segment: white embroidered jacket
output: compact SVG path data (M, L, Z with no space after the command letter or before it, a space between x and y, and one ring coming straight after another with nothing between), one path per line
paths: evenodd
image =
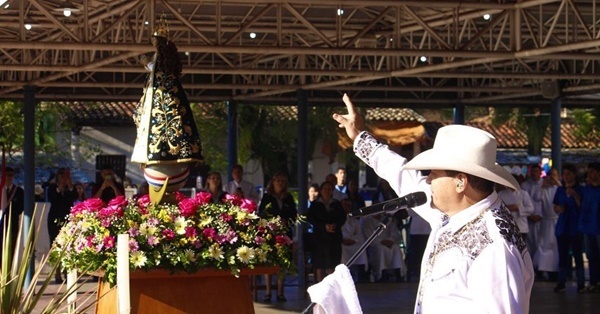
M534 273L531 258L511 214L504 206L497 194L493 192L487 198L449 218L428 203L413 209L431 225L432 231L423 257L420 282L415 313L528 313L530 296L534 278ZM419 171L402 169L408 160L393 152L366 132L362 132L354 141L354 153L375 170L377 174L388 181L393 189L401 196L418 191L424 191L430 200L431 191L425 177Z

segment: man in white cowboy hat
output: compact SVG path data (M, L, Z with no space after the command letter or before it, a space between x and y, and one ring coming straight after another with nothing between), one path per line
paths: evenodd
M513 189L519 189L519 185L510 173L496 163L496 140L491 134L478 129L461 125L450 125L439 129L432 149L422 152L410 161L390 150L365 131L363 118L358 114L348 96L344 95L343 99L348 111L346 115L333 114L334 118L354 142L354 153L375 170L378 175L387 180L399 196L422 190L426 193L431 203L414 208L415 212L428 221L432 228L422 263L420 282L414 313L528 313L530 296L534 278L531 258L512 216L494 190L494 183L503 185ZM431 170L428 176L423 176L418 170Z

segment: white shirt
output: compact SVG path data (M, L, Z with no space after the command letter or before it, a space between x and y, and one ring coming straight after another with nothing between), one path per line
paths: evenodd
M259 198L258 194L253 184L247 181L242 180L242 181L238 183L234 180L231 180L226 186L226 192L229 194L234 194L238 188L242 188L241 189L245 198L253 200L254 202L258 204Z
M534 213L534 208L531 200L528 193L522 190L517 191L506 188L498 192L498 194L504 203L508 205L517 205L519 210L511 213L521 233L528 233L529 229L527 217Z
M492 192L488 197L455 215L449 218L427 204L414 208L415 211L431 224L432 231L427 244L421 268L421 277L415 313L529 313L529 303L534 277L532 262L524 242L509 212L502 203L496 192ZM375 170L378 175L387 180L399 196L418 191L424 191L431 200L431 188L419 171L403 169L407 159L387 149L387 145L382 145L366 132L362 132L354 141L354 153Z

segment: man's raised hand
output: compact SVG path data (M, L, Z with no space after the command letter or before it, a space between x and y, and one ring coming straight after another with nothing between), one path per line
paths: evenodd
M352 141L365 129L364 124L364 120L362 116L356 112L355 107L351 101L347 94L344 94L343 99L347 109L348 113L343 115L337 114L333 114L333 119L339 123L339 127L345 129L347 134Z

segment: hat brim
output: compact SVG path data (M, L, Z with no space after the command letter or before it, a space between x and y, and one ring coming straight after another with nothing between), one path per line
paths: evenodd
M491 169L486 168L461 159L454 156L443 156L433 149L430 149L419 154L405 165L405 169L424 170L450 170L457 171L473 175L511 188L516 190L520 190L520 186L516 179L505 169L496 163L494 165Z

